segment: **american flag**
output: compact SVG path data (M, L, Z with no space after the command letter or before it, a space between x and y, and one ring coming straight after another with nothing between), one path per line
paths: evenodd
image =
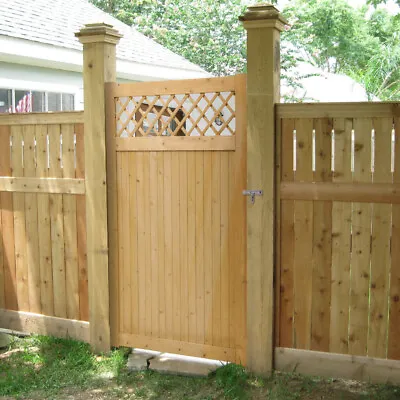
M32 112L32 93L28 92L19 100L18 104L16 104L15 108L15 112L18 113ZM12 113L12 107L9 108L9 113Z

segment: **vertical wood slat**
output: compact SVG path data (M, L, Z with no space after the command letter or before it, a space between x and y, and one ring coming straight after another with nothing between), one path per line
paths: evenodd
M366 355L367 351L368 317L368 305L370 270L370 251L371 229L371 205L364 203L353 203L352 220L352 245L351 268L350 301L349 353L355 355ZM371 144L372 122L371 118L364 118L362 119L354 119L354 133L355 137L354 150L354 167L353 182L371 182Z
M369 357L386 358L387 354L388 320L389 291L391 263L390 247L391 229L392 206L389 204L372 204L372 211L371 266L370 289L369 325L367 349ZM373 179L373 183L392 183L391 165L392 141L392 132L393 122L392 118L373 118L373 126L375 133L375 153Z
M118 268L118 286L118 290L117 292L118 300L113 300L118 303L118 316L113 318L114 323L118 320L118 335L120 332L124 332L123 313L124 312L122 307L123 303L124 286L123 273L124 264L122 262L124 259L124 246L123 239L125 231L124 230L124 213L121 211L124 209L123 196L122 197L123 189L123 153L118 153L116 160L117 184L118 198L117 196L118 218L118 261L119 259ZM116 277L116 272L112 276ZM140 309L137 311L140 312Z
M25 193L25 216L26 238L26 257L28 272L28 281L29 299L30 311L34 313L41 313L40 284L39 251L38 228L37 194L29 193ZM23 152L24 166L24 177L32 177L36 175L36 168L35 164L36 160L35 151L35 127L32 125L23 126L23 132L24 148Z
M329 348L330 352L348 354L349 300L350 280L351 228L351 217L352 207L351 203L334 202L332 208L332 261L331 310ZM351 140L353 124L352 119L334 119L334 166L333 182L346 182L350 183L352 181L351 158Z
M152 327L151 323L152 319L152 283L151 279L152 275L151 266L151 232L150 209L150 152L144 152L143 155L144 170L143 181L143 202L144 224L144 246L143 250L145 253L145 282L146 284L144 289L145 303L145 310L146 314L145 321L145 331L147 336L152 336Z
M187 265L188 271L188 301L189 323L189 333L188 337L190 342L196 342L197 329L196 306L197 299L196 294L196 248L197 246L196 235L196 159L194 153L189 153L187 159L188 208L188 217L187 221L188 227L187 235L188 257L188 261Z
M0 208L1 218L0 245L2 249L2 260L0 264L3 268L4 280L4 305L7 309L14 310L18 310L17 295L16 266L15 261L14 234L13 199L13 193L0 192ZM11 128L8 126L0 126L0 176L11 176L11 153L10 144Z
M120 154L121 184L119 194L121 198L123 206L120 209L121 227L119 243L121 247L120 260L120 273L121 283L120 287L121 291L121 308L120 319L122 332L130 332L132 324L131 295L132 288L131 285L131 250L129 222L130 222L130 213L131 211L129 206L130 202L130 176L129 154Z
M158 238L158 264L159 268L158 285L159 292L158 297L159 302L158 306L159 314L159 333L160 337L166 337L166 290L165 283L166 273L165 264L164 225L164 155L162 151L157 154L157 186L158 212L157 214L158 218L157 222Z
M180 166L179 173L179 215L180 245L180 264L181 268L180 279L181 283L180 286L181 310L182 308L181 316L180 341L189 342L189 319L188 288L188 283L189 279L188 272L188 164L187 160L191 153L183 152L179 152L179 162Z
M21 193L13 193L14 228L15 248L16 270L16 279L18 306L18 311L29 311L28 273L26 255L26 238L25 215L25 194ZM22 126L11 126L12 144L12 153L11 157L12 163L12 176L20 177L23 176L23 164L22 160L23 154L23 148L22 144L23 140Z
M293 338L294 298L293 282L294 272L294 201L290 200L284 200L281 202L280 237L278 241L280 248L280 284L279 291L280 295L279 310L279 341L278 345L281 347L294 347ZM282 143L281 148L281 181L286 182L292 182L294 178L293 161L294 131L295 127L295 123L294 119L282 119L281 138Z
M54 313L56 317L67 318L66 289L65 255L64 248L64 233L63 206L62 195L54 194L50 194L50 208L51 230L52 252L53 277L54 297ZM61 129L60 125L51 125L48 127L49 143L49 177L62 177L61 158L61 147L60 139Z
M171 206L172 230L167 233L168 235L172 235L172 302L173 335L173 339L180 340L181 316L181 279L180 272L181 274L180 255L180 225L179 210L180 206L179 201L179 196L180 192L179 185L179 172L180 168L179 161L179 154L175 152L171 157L171 182L172 187Z
M165 283L166 309L165 317L166 321L166 339L173 339L173 317L174 319L173 310L173 255L172 250L173 244L172 230L176 223L177 222L172 220L172 191L174 190L172 186L172 157L170 152L164 154L164 233L164 249L165 271Z
M332 244L331 236L332 228L332 202L321 202L315 201L313 205L313 234L312 287L311 330L311 349L319 351L329 352L331 289L331 266ZM314 121L315 137L315 164L314 181L319 182L332 182L331 166L332 152L332 119L319 119Z
M129 173L129 201L128 205L129 211L129 233L128 237L130 238L130 256L129 261L131 285L130 287L131 293L131 303L125 306L130 309L131 317L131 331L135 333L139 333L139 297L138 290L139 286L138 275L138 233L137 226L138 228L137 215L137 177L136 154L133 152L128 155L129 159L128 167ZM121 216L126 217L123 212Z
M391 249L391 263L390 286L389 326L388 331L388 358L391 359L400 360L400 282L400 246L397 244L400 243L400 205L397 204L392 206L392 226ZM393 183L400 183L400 117L396 117L394 120L395 124L394 125L395 131L394 166Z
M230 173L229 166L229 153L224 151L221 155L221 175L220 179L221 187L221 205L220 209L221 217L221 293L221 336L222 346L229 348L230 338L230 290L229 286L230 278L229 241L229 177Z
M212 225L211 230L212 234L210 234L212 241L212 291L213 295L212 312L212 344L215 346L222 346L221 327L222 318L221 309L221 290L222 286L221 277L221 152L212 152L212 179L211 194L212 198L211 217Z
M159 254L157 225L158 217L158 198L157 185L158 181L157 177L158 169L158 161L156 152L150 152L149 169L150 176L149 189L149 197L148 197L150 217L150 231L151 231L149 239L151 247L150 267L151 273L151 331L153 337L159 337L159 291L158 280Z
M312 290L312 257L313 212L313 204L309 201L295 201L294 205L295 221L294 229L295 233L294 266L294 290L295 296L294 327L295 347L301 349L310 349L311 335L311 312ZM296 164L295 181L311 181L313 176L312 165L312 143L313 119L299 119L295 121L296 135Z
M78 260L77 237L77 226L76 203L76 199L74 195L63 194L63 214L64 236L65 266L66 285L67 315L68 319L79 319L79 277ZM73 124L64 124L61 126L62 140L62 159L63 167L62 169L64 178L75 178L75 149L74 136L75 132Z
M86 207L85 196L81 195L77 195L76 198L77 222L77 244L78 258L79 280L79 310L80 320L89 321L88 278L86 248ZM85 175L85 160L84 153L85 149L84 144L84 124L75 124L76 142L76 169L75 174L76 178L84 179Z
M204 212L203 216L204 220L204 262L205 290L204 294L205 306L205 344L212 344L212 323L213 319L212 315L213 309L213 281L212 258L212 192L212 166L211 164L212 160L210 152L204 152Z
M196 323L197 327L197 334L196 343L205 343L205 303L204 294L205 290L204 263L204 250L205 246L204 241L204 199L203 195L204 191L204 157L203 152L196 152L195 156L196 162L196 219L195 223L196 229L196 313L197 319Z
M41 307L43 315L54 315L54 300L52 267L53 269L51 246L51 230L49 208L50 206L48 194L37 194L38 220L39 257L40 261L40 279L41 301ZM37 162L36 177L48 177L48 137L47 133L48 127L45 125L36 125L36 152Z

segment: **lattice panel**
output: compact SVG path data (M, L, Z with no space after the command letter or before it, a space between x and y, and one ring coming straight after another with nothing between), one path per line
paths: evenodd
M235 92L215 92L213 93L157 95L158 96L140 96L118 97L115 100L117 128L117 137L165 136L231 136L235 134Z

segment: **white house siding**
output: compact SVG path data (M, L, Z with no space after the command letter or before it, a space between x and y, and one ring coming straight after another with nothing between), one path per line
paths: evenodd
M37 67L8 63L4 62L0 62L0 88L5 89L27 90L38 91L64 93L74 94L75 98L75 110L83 110L83 81L82 76L79 72L74 72Z

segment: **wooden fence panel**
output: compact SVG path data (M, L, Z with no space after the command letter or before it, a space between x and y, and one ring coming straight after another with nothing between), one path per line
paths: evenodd
M53 317L75 320L88 320L88 309L86 259L86 232L84 184L84 162L83 126L79 113L67 113L65 117L61 114L43 114L0 116L0 176L1 180L0 191L0 307L6 313L12 311L33 313L32 318L37 319L42 315L48 316L49 324L56 323ZM10 321L14 320L10 313ZM81 184L81 189L75 190Z
M400 336L399 311L399 298L400 282L398 270L399 260L399 208L398 201L400 160L399 125L396 106L392 104L364 104L361 108L344 105L318 105L278 106L281 130L281 208L278 277L280 284L278 346L379 358L400 359L399 346L395 338ZM293 131L296 136L295 176L292 180L291 153ZM291 227L294 217L294 256L292 256ZM294 202L294 212L289 208ZM293 275L293 289L290 283ZM292 331L291 316L294 320Z
M392 258L391 263L390 288L389 317L388 350L388 358L400 360L400 343L399 339L400 331L400 261L400 246L397 244L400 243L400 204L393 204L392 209L392 227L391 250L391 254ZM394 119L395 140L394 143L394 167L393 182L399 184L400 184L400 116Z

